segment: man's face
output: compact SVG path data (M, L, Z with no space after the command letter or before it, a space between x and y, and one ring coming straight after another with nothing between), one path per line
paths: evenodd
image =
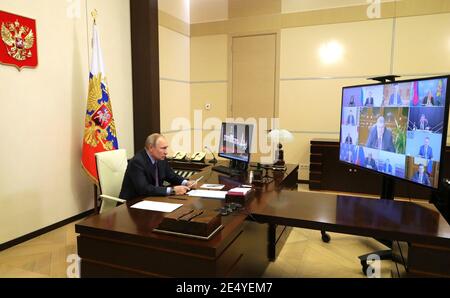
M160 137L157 141L155 146L150 145L147 149L148 150L150 155L156 160L162 160L166 158L168 154L168 145L167 141L164 137Z
M427 148L429 144L429 139L425 139L424 143Z
M378 119L376 124L377 128L378 134L382 134L384 130L385 125L384 120L384 119L385 118L381 117L379 118Z

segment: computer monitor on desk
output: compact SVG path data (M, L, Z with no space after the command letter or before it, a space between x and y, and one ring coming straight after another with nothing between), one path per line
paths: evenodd
M247 170L248 165L250 161L250 152L253 129L253 124L235 123L222 123L219 148L219 156L230 160L229 167L223 166L219 166L213 167L213 170L223 173L232 175L236 175Z

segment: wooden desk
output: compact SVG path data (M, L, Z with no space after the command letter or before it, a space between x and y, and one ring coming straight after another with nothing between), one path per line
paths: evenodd
M138 200L122 205L106 213L93 216L76 225L78 254L81 259L81 277L136 276L170 276L175 277L228 276L260 276L268 264L267 239L267 226L246 220L253 204L261 206L265 196L275 189L286 187L291 188L296 185L298 173L298 165L287 165L287 171L276 174L274 182L257 189L255 198L248 203L246 210L222 217L223 229L209 241L191 239L159 234L151 231L162 221L163 213L128 208ZM196 174L192 178L204 176L202 182L227 184L225 190L246 182L247 177L231 178L211 170L211 165ZM150 200L188 204L195 203L203 208L216 209L224 204L223 200L192 198L185 200L178 200L165 197L154 198ZM276 236L278 240L272 253L276 255L279 251L290 230L283 227L276 227Z
M252 214L259 222L265 222L271 225L282 225L364 236L390 240L404 241L409 243L406 259L410 275L450 276L450 226L434 207L408 202L373 199L345 196L288 191L283 190L278 192L273 192L265 196L267 203L260 206L254 203ZM274 245L268 242L268 246Z

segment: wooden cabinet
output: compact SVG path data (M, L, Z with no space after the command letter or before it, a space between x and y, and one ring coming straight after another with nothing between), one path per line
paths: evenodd
M361 193L377 195L380 194L382 185L382 175L367 170L350 166L339 161L339 145L338 140L322 139L314 139L309 143L311 144L310 157L310 189L315 190L330 190L357 193ZM430 189L404 181L396 180L396 196L411 198L416 198L429 200L433 197ZM450 169L450 149L448 146L445 153L444 177L449 177Z

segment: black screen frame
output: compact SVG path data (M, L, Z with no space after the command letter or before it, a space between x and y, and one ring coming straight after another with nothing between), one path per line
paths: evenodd
M219 144L218 156L224 158L234 161L241 162L247 164L249 164L251 159L251 150L253 138L254 129L254 125L249 123L228 122L222 122L221 126L221 130ZM248 156L247 160L244 160L232 157L224 154L220 152L220 146L222 145L221 143L223 140L226 125L237 125L248 126L252 129L249 135L248 146L247 151L248 149L247 156Z
M434 191L439 191L442 187L442 176L444 172L444 160L446 145L449 115L450 85L450 73L449 75L445 75L412 79L391 81L380 83L365 84L346 86L342 87L341 100L339 140L339 152L338 159L340 163L380 175L391 179L404 181L430 189ZM442 136L439 164L439 178L437 187L425 185L411 180L382 172L378 170L375 170L361 166L356 164L341 160L340 155L342 143L342 130L344 102L344 89L371 86L382 86L392 84L415 82L430 80L434 80L436 79L447 79L445 102L444 109L445 109L444 116L444 122Z

